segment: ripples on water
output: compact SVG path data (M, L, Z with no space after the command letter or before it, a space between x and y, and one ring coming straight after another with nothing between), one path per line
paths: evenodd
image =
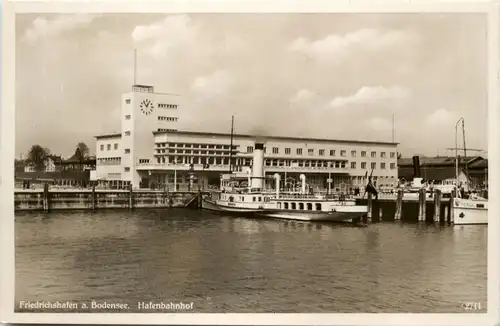
M113 211L93 213L71 212L44 214L40 213L16 214L16 300L55 300L127 302L136 307L138 301L194 301L195 312L465 312L461 307L461 302L479 302L486 308L487 226L464 226L446 227L393 223L373 224L366 228L274 220L257 220L225 217L202 211L171 209L172 210Z

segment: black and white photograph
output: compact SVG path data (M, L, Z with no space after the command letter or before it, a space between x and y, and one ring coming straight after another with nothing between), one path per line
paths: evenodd
M8 285L0 319L10 322L43 320L54 322L89 322L138 323L261 324L268 318L269 324L331 324L336 315L366 317L358 323L404 324L418 321L403 314L442 314L448 324L459 318L486 325L498 323L498 289L491 272L498 261L497 247L492 248L487 230L497 228L498 206L490 200L498 191L498 174L488 164L497 164L497 133L490 127L498 124L498 8L488 4L413 9L341 10L296 9L292 3L274 10L263 4L238 10L237 0L224 9L224 1L197 9L193 3L173 6L107 5L97 2L84 4L7 4L3 50L2 112L1 231L6 270L2 273L2 285ZM330 314L330 319L314 321L315 314ZM400 313L400 319L381 318ZM235 314L239 317L224 319L224 314Z

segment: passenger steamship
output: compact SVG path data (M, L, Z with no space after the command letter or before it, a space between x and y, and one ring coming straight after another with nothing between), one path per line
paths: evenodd
M223 191L218 193L218 196L204 197L201 204L204 209L254 217L287 219L309 221L356 222L361 220L368 212L368 207L356 204L355 199L342 195L316 195L306 194L306 175L300 175L301 187L300 192L290 192L280 193L280 175L275 173L274 177L276 184L274 192L264 192L264 143L256 142L253 156L252 175L250 179L250 183L247 188L227 192Z

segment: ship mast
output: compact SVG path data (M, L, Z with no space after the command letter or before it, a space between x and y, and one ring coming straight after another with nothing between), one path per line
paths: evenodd
M458 127L461 121L462 123L462 127L463 125L464 118L462 117L456 122L455 131L455 158L456 178L456 182L455 186L456 190L456 197L458 197L458 193L459 171L459 164L458 145ZM465 138L464 140L464 145L465 143Z
M468 170L466 146L466 137L465 130L464 121L462 118L462 124L463 142L464 158L465 170L467 181L467 185L469 180L468 174Z
M233 145L234 127L234 114L232 117L231 129L230 146L229 163L229 173L232 173L232 163Z

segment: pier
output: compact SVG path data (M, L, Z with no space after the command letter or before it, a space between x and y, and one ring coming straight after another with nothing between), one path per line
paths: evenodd
M83 210L120 209L161 208L184 207L189 207L196 203L201 192L195 191L135 190L130 189L120 190L113 190L97 189L93 187L89 189L59 189L55 188L51 189L46 183L42 189L16 189L14 195L15 211L43 211L48 212L58 210Z
M358 198L357 203L368 206L368 212L367 221L374 223L385 221L419 222L434 223L453 223L453 217L452 202L451 198L444 198L442 193L438 188L434 192L429 194L422 188L421 191L413 196L404 193L401 189L393 196L386 196L382 195L377 199L373 198L370 193L367 198Z

